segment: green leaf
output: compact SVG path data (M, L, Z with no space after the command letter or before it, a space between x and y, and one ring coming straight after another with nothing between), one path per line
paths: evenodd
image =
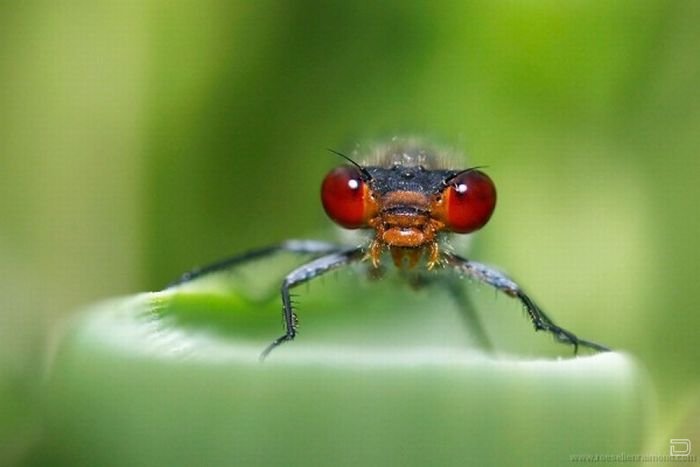
M469 332L441 294L427 289L413 292L386 279L384 284L367 284L347 274L301 293L301 332L297 339L274 350L263 364L258 359L261 350L281 332L278 299L271 291L276 279L258 263L237 272L163 291L116 299L92 307L70 323L54 351L47 388L48 423L46 440L34 459L36 465L96 466L289 465L502 465L513 464L564 465L572 455L640 453L652 414L649 382L629 357L615 352L577 357L514 356L503 352L487 353L470 343ZM570 349L538 334L534 338L569 353ZM529 325L520 315L511 319L525 329ZM248 285L269 282L251 290Z

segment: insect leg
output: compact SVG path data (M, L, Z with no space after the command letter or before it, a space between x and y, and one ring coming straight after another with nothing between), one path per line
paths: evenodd
M359 247L354 247L331 253L311 261L299 267L288 274L283 281L281 288L281 294L283 306L283 313L285 328L285 334L274 340L260 355L260 359L264 360L271 351L281 344L287 341L293 340L296 334L297 319L292 306L290 294L290 289L326 273L330 271L362 259L365 251Z
M528 315L534 326L536 331L543 330L551 333L559 341L573 345L575 354L580 345L599 351L609 351L610 349L594 342L579 338L571 332L555 324L544 312L514 281L498 270L483 264L471 261L450 253L444 253L443 258L446 262L461 274L466 275L489 285L511 297L516 298L523 304Z
M282 243L254 250L218 261L214 263L201 267L185 273L166 287L168 288L183 284L207 275L225 270L246 262L262 258L281 251L301 254L322 255L343 250L343 247L338 245L319 241L309 240L290 240Z
M451 277L441 282L446 288L459 308L462 316L467 325L468 330L481 348L487 351L493 351L493 345L488 336L479 317L476 312L474 305L465 292L461 283L455 277Z

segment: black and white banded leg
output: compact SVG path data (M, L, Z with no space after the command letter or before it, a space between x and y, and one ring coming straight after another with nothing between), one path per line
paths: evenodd
M218 261L214 263L193 270L185 273L181 277L169 284L166 288L174 287L191 281L213 273L220 272L234 267L249 261L260 259L278 252L288 252L303 255L310 255L319 256L329 254L329 253L342 251L345 247L334 244L319 241L309 240L289 240L282 243L254 250Z
M579 338L571 332L555 324L529 296L514 281L498 270L480 263L471 261L451 253L442 253L443 260L460 274L468 276L493 287L509 296L520 300L534 326L536 331L544 330L554 335L558 341L573 345L576 354L580 345L599 351L609 351L610 349L594 342Z
M354 247L331 253L313 260L297 268L288 274L282 282L281 291L285 329L285 333L273 341L260 355L260 359L264 360L271 351L282 343L293 340L296 334L297 320L293 308L290 295L290 289L309 281L326 273L332 270L345 266L362 259L364 255L364 249L359 247Z

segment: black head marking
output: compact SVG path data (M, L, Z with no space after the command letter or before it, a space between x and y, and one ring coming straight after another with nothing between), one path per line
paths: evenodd
M427 170L421 166L407 166L395 165L389 168L374 166L370 166L366 168L372 177L371 184L372 190L380 196L393 191L411 191L431 195L440 192L444 188L443 183L446 179L452 178L457 173L453 170Z

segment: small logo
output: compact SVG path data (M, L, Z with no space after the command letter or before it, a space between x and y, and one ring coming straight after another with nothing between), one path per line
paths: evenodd
M691 441L688 439L670 439L670 451L669 449L670 456L689 456L691 452Z

